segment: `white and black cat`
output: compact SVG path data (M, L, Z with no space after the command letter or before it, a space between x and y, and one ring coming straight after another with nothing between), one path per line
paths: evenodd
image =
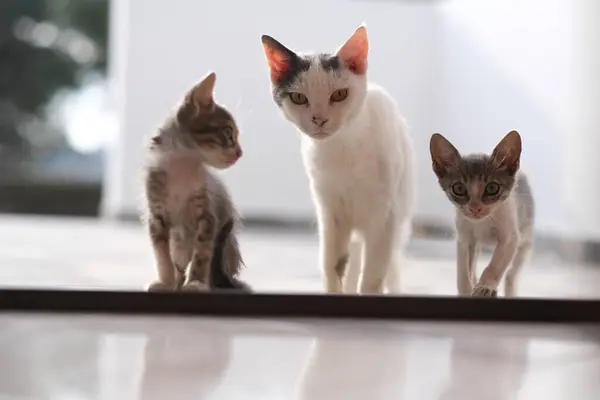
M367 82L367 68L369 44L366 27L361 25L335 54L299 54L289 49L271 37L264 35L262 41L270 71L273 99L286 118L295 125L302 134L302 155L317 213L320 235L320 262L324 275L326 292L356 291L362 263L361 293L382 293L384 288L392 292L399 291L399 276L394 252L402 248L410 235L412 212L415 194L413 148L406 124L395 102L385 90Z
M477 154L462 156L454 146L440 134L434 134L430 141L430 148L433 170L437 176L441 187L456 209L457 247L457 286L460 295L495 297L500 283L505 274L505 296L514 296L516 292L516 282L518 274L532 248L532 234L534 218L534 203L531 189L525 176L519 169L522 143L518 132L512 130L499 143L491 154ZM476 267L478 248L482 243L496 246L491 259L478 281L476 275Z

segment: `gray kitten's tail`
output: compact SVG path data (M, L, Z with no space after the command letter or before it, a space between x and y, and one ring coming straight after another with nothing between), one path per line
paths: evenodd
M231 237L234 225L233 219L230 219L222 228L215 241L215 246L210 268L210 287L213 289L233 289L248 292L253 292L249 285L233 276L229 276L224 267L225 259L225 253L228 241L232 239Z

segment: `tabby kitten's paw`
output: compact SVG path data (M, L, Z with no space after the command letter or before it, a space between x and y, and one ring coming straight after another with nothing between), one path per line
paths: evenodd
M174 286L160 281L154 281L146 286L146 291L149 292L172 292L176 289L175 288Z
M497 290L495 289L479 285L477 285L473 291L472 293L472 297L497 297Z
M194 280L187 283L182 286L181 291L186 292L201 292L208 291L210 287L206 284L202 282L197 280Z

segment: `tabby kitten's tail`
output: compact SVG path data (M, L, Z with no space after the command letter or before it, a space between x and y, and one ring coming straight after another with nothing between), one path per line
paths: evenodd
M252 293L251 287L246 283L233 276L229 276L224 270L224 252L227 242L230 238L234 225L233 219L230 219L222 228L215 241L215 246L210 268L210 287L213 289L234 289Z

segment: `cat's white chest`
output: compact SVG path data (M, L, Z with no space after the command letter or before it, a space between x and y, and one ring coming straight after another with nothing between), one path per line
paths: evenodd
M381 151L374 142L363 142L361 138L351 137L329 143L304 143L303 148L303 156L313 192L322 202L335 209L338 214L357 225L363 225L373 218L373 210L379 210L383 211L394 203L391 191L395 165L387 153Z
M485 245L492 246L496 245L499 239L497 228L491 224L489 220L486 220L479 223L475 223L473 226L473 233L478 242Z
M167 174L167 204L171 214L174 219L181 218L189 206L190 199L194 196L199 194L205 182L205 172L200 159L191 155L177 156L167 157L162 161L163 167Z

